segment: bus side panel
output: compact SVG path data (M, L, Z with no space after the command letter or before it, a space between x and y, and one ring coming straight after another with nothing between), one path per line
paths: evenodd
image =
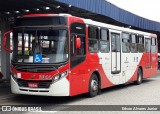
M145 76L145 55L143 53L141 59L139 62L136 66L136 70L135 70L133 75L131 77L127 82L132 82L137 80L137 76L138 68L141 67L142 68L143 76Z
M82 67L83 67L84 69L85 65L80 65L71 70L70 77L70 96L78 95L78 94L82 93L82 89L83 79L84 71L79 68Z
M100 79L101 85L101 89L104 88L112 86L114 86L114 84L110 82L105 74L101 64L99 64L99 59L97 53L90 53L88 54L87 55L87 59L86 57L87 64L86 62L87 73L85 77L82 79L86 82L83 83L83 91L84 93L88 92L89 82L91 76L93 72L98 72Z
M146 58L147 60L146 56L145 51L142 56L142 58L140 62L137 67L137 70L138 72L138 68L141 67L142 67L143 77L144 78L148 77L150 75L150 71L147 69L146 68ZM135 80L137 80L137 73L136 71Z
M100 60L97 53L93 53L89 52L88 47L88 27L86 27L86 58L85 63L86 61L86 65L85 69L86 73L83 77L83 86L82 93L84 93L88 92L89 88L89 83L91 76L93 72L97 72L99 75L101 83L100 87L102 88L100 89L108 87L115 85L114 84L110 82L105 74L103 67L102 69L102 64L100 64Z
M137 75L138 67L137 67L132 77L129 79L128 83L131 82L136 81L137 77Z
M158 54L152 54L151 56L152 60L151 64L152 68L148 69L145 68L146 55L144 54L143 54L139 64L137 66L136 70L131 78L128 82L136 81L137 79L137 72L139 67L142 67L143 74L143 78L147 78L152 76L157 73L157 62L155 62L159 60L158 59L156 55ZM149 74L147 73L150 72Z
M148 53L144 52L144 57L143 57L145 61L145 65L143 74L143 78L146 78L150 76L151 74L150 75L151 69L152 68L147 68L149 65L148 61L150 60L148 60L149 56ZM148 63L148 64L147 65L147 63Z

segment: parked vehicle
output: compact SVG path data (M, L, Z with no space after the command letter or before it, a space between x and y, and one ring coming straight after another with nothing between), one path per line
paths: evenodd
M11 32L13 32L13 50L8 49L6 46L6 37L4 37L4 49L13 53L11 64L11 87L12 93L21 94L51 96L72 96L88 92L89 96L93 97L99 93L100 89L130 82L134 82L137 84L141 84L143 79L150 77L157 73L157 63L158 59L157 54L157 38L156 34L149 33L111 25L77 17L66 14L34 14L30 15L26 15L17 19L15 23L15 26L12 31L5 33L5 36ZM35 43L33 46L33 38Z

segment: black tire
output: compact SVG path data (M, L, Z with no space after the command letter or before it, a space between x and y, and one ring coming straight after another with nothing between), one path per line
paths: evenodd
M99 82L98 78L96 74L92 74L92 75L89 82L89 89L88 96L91 97L95 97L99 92Z
M140 85L142 82L143 78L143 74L141 69L139 67L137 74L137 80L135 82L136 85Z

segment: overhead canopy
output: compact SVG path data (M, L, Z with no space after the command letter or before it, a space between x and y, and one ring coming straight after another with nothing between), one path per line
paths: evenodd
M42 7L47 5L45 4L41 1L37 0L0 0L0 9L1 13L3 11L9 12L7 11L14 11L22 9L26 9L37 8Z
M156 31L160 31L160 23L158 22L152 21L148 19L143 18L129 12L117 7L114 5L110 3L105 0L56 0L56 1L70 5L74 6L75 7L79 8L95 13L112 18L113 19L122 23L132 26L142 29Z
M105 0L1 0L0 3L0 15L3 19L4 15L7 15L9 17L14 17L28 13L69 13L73 15L85 18L95 19L94 20L103 22L117 25L126 27L128 26L132 26L133 29L142 29L146 31L160 31L160 23L143 18L131 13L119 8L114 5L110 3ZM50 7L50 9L45 9L45 7ZM29 10L29 12L28 12L24 10ZM20 12L15 12L18 10ZM35 9L39 9L38 11Z

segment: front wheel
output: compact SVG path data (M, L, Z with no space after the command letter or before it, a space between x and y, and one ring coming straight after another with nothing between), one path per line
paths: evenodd
M99 82L98 78L96 74L92 74L91 78L90 79L89 86L89 90L88 95L89 97L93 97L97 95L99 91Z
M135 84L140 85L142 83L143 75L142 71L139 67L137 74L137 81L136 79Z

